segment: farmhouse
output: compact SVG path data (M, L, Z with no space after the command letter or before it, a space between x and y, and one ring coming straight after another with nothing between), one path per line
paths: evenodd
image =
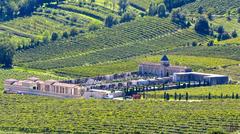
M139 73L142 75L151 75L161 77L167 77L174 74L174 73L183 72L191 72L192 70L191 68L180 66L171 66L168 58L165 54L160 61L160 63L143 63L139 65Z
M40 81L39 79L35 77L32 77L26 80L20 81L13 79L9 79L5 80L4 84L5 88L5 92L8 93L28 94L50 96L59 97L67 97L65 98L72 97L81 97L87 89L85 87L72 84L61 83L55 80Z

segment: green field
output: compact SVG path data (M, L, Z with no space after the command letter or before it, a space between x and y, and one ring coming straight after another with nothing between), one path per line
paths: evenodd
M238 8L240 4L240 1L238 0L230 0L232 1L226 0L220 0L222 1L216 0L197 0L197 1L186 5L182 7L184 13L191 14L196 14L198 13L198 9L201 5L204 8L205 12L214 14L219 15L223 15L225 14L229 11L236 10L236 8Z
M72 67L52 70L61 75L67 76L78 77L83 77L96 76L109 74L127 72L133 71L137 71L138 69L138 65L143 62L159 62L162 55L156 55L154 56L145 56L147 57L142 56L134 58L129 59L124 61L120 61L111 63L112 62L108 63L93 65L76 67ZM220 69L222 67L239 65L240 61L218 58L202 57L188 56L168 55L169 58L172 65L176 65L187 66L192 67L194 71L204 71L204 72L208 71L213 73ZM232 72L231 76L235 76ZM224 72L219 73L224 75Z
M163 99L164 93L168 93L170 95L170 99L174 100L174 95L177 94L177 101L179 98L180 93L183 101L186 97L186 93L188 93L189 99L190 100L204 100L208 99L209 94L211 95L211 99L231 99L231 98L236 99L236 94L240 95L240 86L238 85L217 85L219 86L205 87L196 87L192 88L178 89L166 91L159 91L147 92L146 94L146 98ZM240 97L238 98L239 100L240 98ZM222 95L222 98L221 97Z
M239 130L239 101L228 100L222 101L213 101L193 102L189 103L183 102L163 102L152 100L126 101L94 100L71 99L67 100L63 100L31 96L7 95L0 94L0 113L1 115L0 130L28 132L36 133L43 132L72 133L76 132L81 133L87 132L98 133L156 133L160 132L169 133L205 133L213 129L221 128L229 132L233 132Z
M146 17L135 20L136 21L116 26L110 29L103 29L96 32L78 36L69 40L62 40L49 45L43 46L38 47L33 49L29 49L25 51L19 51L16 56L15 61L17 65L33 68L44 69L50 69L68 67L81 66L83 65L101 63L111 61L121 60L132 57L164 51L168 49L172 49L176 47L182 47L190 44L194 41L199 42L203 42L207 41L210 37L197 34L191 29L181 29L176 25L171 23L169 19L161 19L154 17Z
M104 27L105 18L110 15L120 20L118 0L65 0L64 2L45 4L37 8L30 16L18 17L0 23L0 41L15 45L18 49L13 59L14 69L0 69L0 134L13 133L19 134L26 133L92 133L96 134L105 133L119 133L150 134L155 133L172 134L181 134L204 133L215 134L218 130L234 134L240 132L240 84L240 38L216 42L217 45L208 48L207 43L216 39L210 36L197 34L194 29L194 21L200 16L205 16L209 13L215 14L214 21L208 21L215 31L218 26L223 25L227 33L236 30L240 34L240 25L237 21L237 9L240 5L240 0L197 0L189 4L184 3L179 9L193 24L188 28L184 29L171 21L171 13L168 18L163 18L147 16L150 3L160 4L164 0L129 0L130 4L126 11L136 14L136 19L130 22L118 24L110 28ZM143 62L152 62L159 63L163 54L167 55L172 65L187 66L198 72L229 75L232 84L226 85L196 87L159 91L143 92L141 100L103 100L77 98L79 99L63 99L39 96L8 94L3 93L4 88L3 83L5 79L13 78L21 80L34 76L44 80L54 79L59 80L67 80L134 71L138 71L138 65ZM24 4L25 0L21 0L14 6L14 2L9 4L17 11L19 3ZM51 41L52 33L57 33L59 38L55 41ZM170 94L170 101L164 101L164 94ZM197 13L200 6L206 11L201 15ZM74 28L78 35L74 36L69 34ZM226 20L227 14L231 14L232 21ZM61 37L65 31L69 36L65 38ZM191 46L193 42L198 43L196 47ZM0 18L2 8L0 3ZM91 30L95 25L97 30Z

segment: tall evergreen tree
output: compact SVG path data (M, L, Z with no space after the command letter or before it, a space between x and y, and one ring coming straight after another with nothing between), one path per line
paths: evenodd
M164 4L160 4L157 9L158 18L159 17L161 18L166 17L166 6Z
M0 63L4 65L5 68L11 68L13 65L13 59L15 52L15 46L14 48L13 44L8 44L4 42L1 42L0 45Z

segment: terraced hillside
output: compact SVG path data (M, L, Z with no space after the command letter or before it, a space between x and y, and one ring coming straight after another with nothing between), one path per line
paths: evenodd
M184 12L190 14L196 14L198 13L198 9L200 6L203 7L206 12L218 15L223 15L229 11L230 11L239 7L240 5L240 1L238 0L220 0L222 1L216 0L197 0L196 2L188 4L182 7L183 11Z
M150 17L145 17L132 22L115 27L111 29L105 29L92 33L84 35L79 36L70 40L64 40L51 44L20 52L16 56L15 63L19 65L23 65L31 68L48 69L76 66L99 63L109 61L119 60L145 54L148 54L173 48L185 46L192 43L194 41L199 42L203 42L207 40L206 36L199 35L189 29L179 29L177 25L173 24L167 19L162 19Z
M1 35L0 39L6 39L13 41L16 46L21 48L21 47L30 45L31 40L40 41L44 41L48 40L49 41L53 32L57 33L61 39L63 32L69 32L74 28L78 31L83 31L88 32L89 26L93 25L99 25L99 27L103 27L103 22L107 15L112 14L117 15L117 12L113 10L97 4L93 4L89 5L86 2L86 5L82 7L75 3L67 2L67 3L56 5L58 6L47 6L41 7L34 12L32 16L26 17L20 17L13 20L8 21L4 22L0 22L0 32L4 32L17 38L7 37L3 38ZM94 8L91 7L94 6Z

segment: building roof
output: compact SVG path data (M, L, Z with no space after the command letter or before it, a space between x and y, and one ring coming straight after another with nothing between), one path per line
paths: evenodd
M60 86L62 87L73 88L78 86L74 84L60 83L57 82L57 83L52 84L55 86Z
M28 79L28 80L35 81L39 80L39 78L35 77L31 77L29 78Z
M6 79L5 82L17 82L19 80L13 79Z
M168 57L165 55L161 58L161 61L169 61Z

